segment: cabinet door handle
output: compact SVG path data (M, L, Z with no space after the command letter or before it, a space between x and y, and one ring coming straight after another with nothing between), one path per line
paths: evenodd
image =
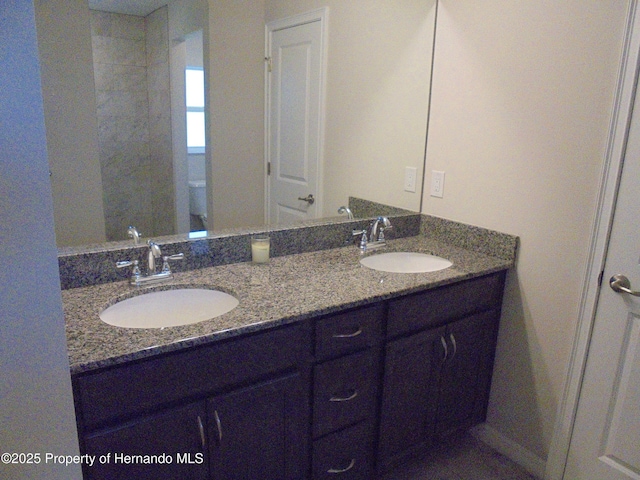
M355 399L358 395L358 393L357 389L353 389L353 393L350 395L346 397L339 397L334 395L328 400L331 402L344 402L349 401Z
M452 333L450 334L450 338L453 348L453 353L451 357L451 361L456 355L457 351L457 345L454 334Z
M345 334L333 334L333 338L352 338L358 336L363 333L363 332L360 326L357 330L351 333Z
M220 444L222 441L222 430L221 421L218 413L216 409L214 412L214 418L216 425L216 426L218 433L218 440Z
M350 461L350 462L348 466L344 468L338 469L331 468L327 470L327 473L334 474L339 474L344 473L350 470L354 467L356 462L355 458Z
M444 363L447 361L448 353L448 346L444 336L441 335L440 340L441 338L441 343L443 347L444 352L443 354L442 363Z
M204 428L204 426L201 418L199 414L197 418L201 442L202 447L204 452L206 449L206 438Z

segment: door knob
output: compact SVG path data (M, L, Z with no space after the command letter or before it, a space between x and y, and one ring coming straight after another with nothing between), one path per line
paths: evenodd
M315 200L312 194L310 194L306 197L298 197L298 200L307 202L309 205L313 205L315 201Z
M635 296L640 297L640 291L631 290L631 285L629 280L625 275L618 274L611 277L609 283L610 287L617 293L626 293Z

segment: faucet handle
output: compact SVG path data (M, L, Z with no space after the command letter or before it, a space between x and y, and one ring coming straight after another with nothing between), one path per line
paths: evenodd
M167 256L163 256L162 274L163 273L169 273L171 272L169 264L169 261L172 261L184 259L184 253L180 253L176 254Z
M132 273L132 278L137 278L141 276L141 273L139 267L139 262L140 261L136 260L131 261L127 260L128 261L120 261L116 262L116 268L120 269L126 267L133 266Z
M352 234L353 234L354 237L361 235L359 246L360 249L364 250L366 249L368 240L367 235L367 231L368 230L365 229L361 230L353 230Z
M393 226L390 224L387 226L380 227L379 236L379 241L383 242L385 239L384 233L386 229L387 230L393 229Z

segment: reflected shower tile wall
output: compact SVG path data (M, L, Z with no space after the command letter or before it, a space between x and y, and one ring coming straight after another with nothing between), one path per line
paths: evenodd
M168 8L165 6L155 11L146 17L146 25L147 79L149 106L148 112L149 116L150 159L154 176L154 184L151 190L151 212L162 212L153 216L153 229L154 235L166 235L175 233L175 216L172 135L171 124L171 102L168 25Z
M99 141L105 212L105 226L108 241L121 238L134 217L139 229L150 231L150 222L146 221L145 214L148 210L140 182L145 179L145 172L148 168L149 143L145 31L144 18L135 16L92 11L91 18ZM132 197L131 192L141 192Z
M168 22L168 8L164 7L145 17L91 11L91 21L100 151L107 240L123 239L128 225L134 223L147 237L173 233L174 206L172 201L173 181L170 103ZM162 215L153 214L160 211Z

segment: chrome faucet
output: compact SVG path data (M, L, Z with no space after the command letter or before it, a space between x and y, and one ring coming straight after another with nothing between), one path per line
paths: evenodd
M138 286L142 284L157 282L174 278L168 262L185 258L183 253L167 256L163 256L159 245L149 239L148 243L149 249L147 253L148 264L147 275L143 275L140 269L138 260L130 261L129 260L116 262L116 267L121 268L133 266L130 282L133 285ZM163 258L162 268L160 272L156 272L156 259Z
M135 226L129 226L127 232L128 236L133 239L135 245L137 245L140 243L140 239L142 235L139 233Z
M339 215L346 213L349 220L353 220L354 218L352 211L347 207L345 206L340 206L338 210L338 214L341 214Z
M381 242L384 244L385 241L384 234L385 229L391 229L392 225L387 217L379 216L373 223L371 227L370 237L369 235L370 242Z
M156 274L156 259L161 257L162 253L160 247L155 243L150 240L146 243L148 243L149 248L147 256L148 256L148 275L150 276Z
M353 236L361 236L360 238L359 247L363 252L383 247L387 244L384 235L384 231L393 228L388 218L380 215L370 226L368 234L366 229L353 231Z

